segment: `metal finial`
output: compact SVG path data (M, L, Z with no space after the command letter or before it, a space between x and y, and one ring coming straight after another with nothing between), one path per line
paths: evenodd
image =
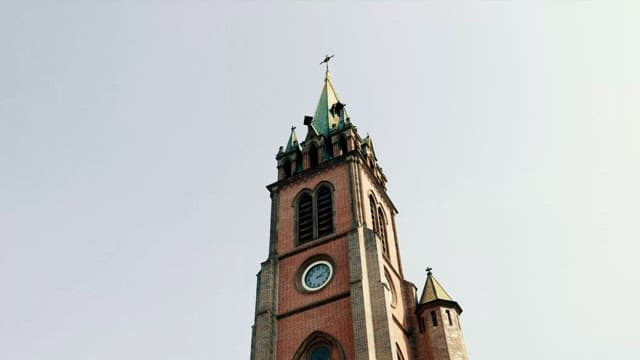
M296 126L292 126L291 129L291 131L294 131L296 128Z
M330 59L336 55L333 54L330 56L327 54L324 59L320 64L326 64L326 71L327 75L329 71L328 65L329 67L329 61L332 60Z
M431 275L432 273L432 269L431 267L427 267L426 269L427 275Z

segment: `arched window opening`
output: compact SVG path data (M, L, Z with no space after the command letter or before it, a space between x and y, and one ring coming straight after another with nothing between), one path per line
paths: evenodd
M311 351L310 356L310 360L330 360L330 357L331 351L327 346L323 345L317 347Z
M438 322L436 313L435 311L431 311L431 316L432 324L435 328L436 327L438 326Z
M378 207L378 234L381 240L382 246L383 255L388 256L388 251L387 236L386 223L384 215L382 208Z
M336 339L324 332L316 331L307 337L300 346L293 357L294 360L345 360L346 358L344 351Z
M316 144L312 144L308 150L310 163L310 167L313 168L317 166L319 162L318 153L318 148L314 145Z
M297 207L298 213L298 243L301 244L313 240L313 213L312 198L310 194L306 193L299 198Z
M317 204L317 216L318 237L322 237L329 234L333 233L333 217L332 196L330 188L326 186L322 186L318 191L316 200Z
M446 312L448 319L449 324L450 326L454 325L452 323L452 318L449 310L446 310Z
M307 190L300 194L296 204L295 205L297 217L296 221L297 245L301 245L305 243L334 233L335 231L334 226L333 190L331 186L324 184L317 188L316 192L312 194Z
M348 151L348 146L346 137L341 137L339 141L339 148L341 152L340 155L345 155Z
M283 168L284 166L284 172L286 177L287 177L291 176L292 172L291 167L291 161L287 159L284 163Z
M374 232L378 232L377 220L376 213L376 204L373 195L369 195L369 203L371 219L372 225Z

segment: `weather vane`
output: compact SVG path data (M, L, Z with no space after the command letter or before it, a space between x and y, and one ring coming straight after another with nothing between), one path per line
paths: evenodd
M324 59L319 65L326 64L326 71L328 74L329 68L328 70L329 61L332 60L330 59L336 55L332 54L331 56L327 55L326 55Z

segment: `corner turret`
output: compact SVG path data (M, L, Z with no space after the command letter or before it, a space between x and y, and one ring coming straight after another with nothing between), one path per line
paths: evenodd
M427 277L422 294L418 303L416 312L418 317L419 329L422 336L422 341L418 346L426 350L429 355L426 359L433 360L467 360L468 358L462 332L459 315L462 313L462 309L458 303L445 291L443 287L435 278L432 274L432 269L427 267Z

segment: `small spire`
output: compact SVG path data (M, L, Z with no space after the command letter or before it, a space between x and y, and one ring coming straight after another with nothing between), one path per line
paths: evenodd
M292 125L291 129L291 133L285 149L285 153L288 153L295 150L299 150L300 146L295 131L296 127Z

